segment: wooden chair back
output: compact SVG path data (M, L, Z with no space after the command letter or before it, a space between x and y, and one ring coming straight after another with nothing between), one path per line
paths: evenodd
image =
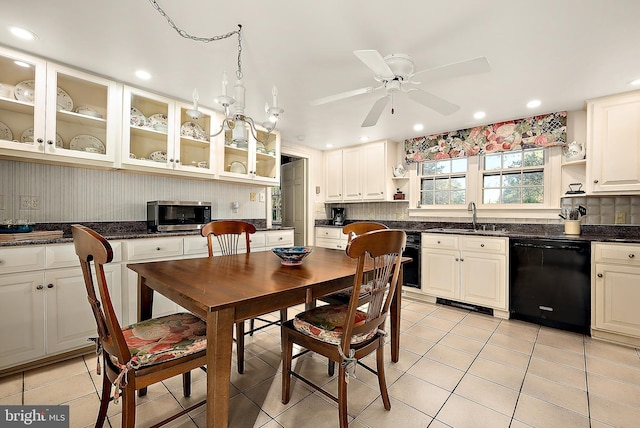
M343 227L342 232L348 236L348 242L350 242L354 237L362 234L368 232L376 230L389 229L386 225L380 223L374 222L361 221L348 224Z
M219 220L208 223L201 228L201 235L207 238L208 242L209 257L213 256L213 236L217 239L223 255L230 255L238 253L238 247L242 234L245 233L246 253L250 253L250 234L256 233L256 227L252 224L247 222L232 220Z
M89 303L96 321L98 336L105 351L109 354L117 357L119 361L128 361L132 358L112 303L104 270L104 265L112 261L113 257L112 247L106 239L96 232L82 225L73 225L71 227L75 251L79 258ZM95 285L91 265L93 260L96 281ZM99 299L95 289L97 283Z
M349 257L358 258L353 290L349 303L349 307L343 331L341 346L343 350L349 349L352 335L364 333L377 329L383 329L386 318L397 286L401 265L402 253L406 243L406 235L404 231L392 229L382 229L364 233L355 237L347 246L346 252ZM363 323L355 325L356 312L360 303L360 290L366 270L366 279L373 285L366 309L367 316Z

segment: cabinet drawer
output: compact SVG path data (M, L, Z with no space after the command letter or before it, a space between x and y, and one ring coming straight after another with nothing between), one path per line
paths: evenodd
M593 243L593 255L595 262L605 262L629 265L640 266L640 245L608 243Z
M40 270L44 269L45 263L45 246L19 246L21 247L5 248L0 248L0 274L27 271Z
M280 247L293 246L294 243L293 238L293 231L280 231L274 232L265 232L266 240L266 247L270 248L275 247Z
M421 242L423 248L431 248L454 249L458 249L458 237L454 235L438 234L431 234L423 233Z
M193 237L188 237L184 238L184 255L199 255L208 256L208 247L207 238L200 236Z
M61 244L57 245L48 245L46 248L46 268L49 269L53 268L72 267L79 266L79 260L73 244ZM113 262L118 262L122 261L122 250L121 252L122 245L121 241L109 241L113 252Z
M149 239L143 239L127 241L127 259L131 261L136 260L152 259L161 258L181 256L183 253L183 238L151 238Z
M337 249L341 250L345 250L347 245L347 240L326 239L318 238L316 240L316 246L324 248Z
M250 246L251 250L258 250L264 248L267 244L267 237L265 232L257 232L249 236L251 237L249 238L250 242ZM246 245L244 239L239 245L244 251Z
M507 239L505 238L472 237L460 237L460 249L463 251L486 252L501 254L505 254L507 245L506 246Z
M321 227L316 229L316 238L333 239L341 239L343 236L342 229L338 227L328 228L330 227Z

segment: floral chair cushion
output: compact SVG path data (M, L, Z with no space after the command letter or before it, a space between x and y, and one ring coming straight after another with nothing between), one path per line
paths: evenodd
M342 301L348 301L351 297L353 290L353 286L348 288L344 289L329 295L331 297L340 299ZM366 296L366 295L370 294L373 289L373 281L369 282L361 285L359 297L361 298Z
M172 360L180 357L198 352L206 348L206 324L194 315L187 313L179 313L140 322L123 328L123 333L133 358L137 356L138 362L142 367ZM111 355L112 362L118 363L117 358ZM127 362L119 362L123 365Z
M293 325L296 330L325 342L333 344L339 344L341 340L348 307L347 305L324 305L301 313L295 316L293 321ZM372 331L352 336L351 344L355 344L360 343L371 338L376 334L377 330ZM356 315L355 326L362 325L366 319L366 313L357 310Z

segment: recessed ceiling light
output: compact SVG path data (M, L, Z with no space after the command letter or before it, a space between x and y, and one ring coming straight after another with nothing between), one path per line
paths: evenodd
M636 86L640 85L640 79L635 79L628 83L631 85Z
M11 33L15 36L24 40L33 40L37 39L37 35L34 33L26 29L18 27L10 27L9 29Z
M15 64L21 67L28 68L32 67L31 66L31 65L25 62L21 61L14 61Z
M539 100L531 100L525 105L529 108L535 108L540 106L541 105L541 101Z
M147 72L143 70L139 70L135 72L135 75L139 78L145 80L149 80L151 77L150 73Z
M424 129L424 125L422 124L415 124L413 128L415 132L416 131L422 131Z
M483 119L486 115L486 113L482 111L479 111L473 114L474 119Z
M326 144L326 148L333 148L333 144L329 143L330 144Z
M358 139L362 142L365 142L369 140L369 137L365 136L362 136Z

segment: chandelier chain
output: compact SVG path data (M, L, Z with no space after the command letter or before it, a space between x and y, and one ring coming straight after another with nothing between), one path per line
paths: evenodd
M190 34L185 30L178 27L172 19L161 7L156 0L148 0L151 4L158 12L162 16L166 19L169 24L181 37L195 41L206 43L222 40L229 38L236 34L238 35L238 60L237 58L238 69L236 72L236 76L239 81L243 77L242 70L242 63L241 59L242 47L242 37L241 33L242 29L242 25L238 24L238 30L231 31L227 33L210 37L204 37L194 36Z

